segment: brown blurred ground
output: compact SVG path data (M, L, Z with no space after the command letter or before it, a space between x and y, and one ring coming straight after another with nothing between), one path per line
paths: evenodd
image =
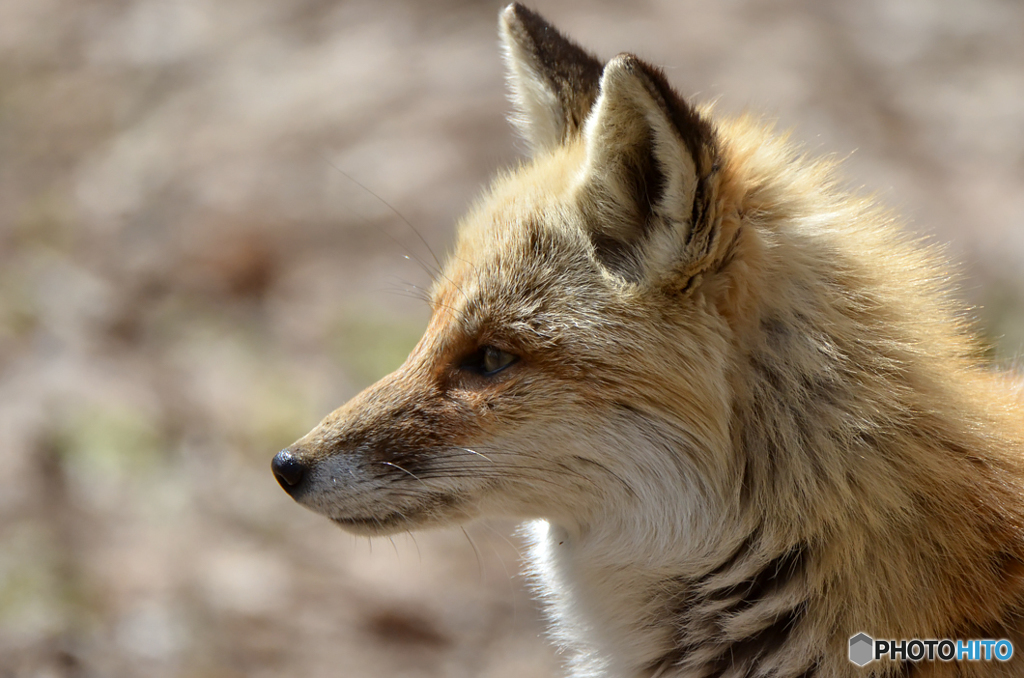
M397 366L426 323L426 306L404 294L429 280L416 258L431 257L415 235L380 201L337 171L346 172L403 213L437 252L447 248L455 219L495 169L516 161L519 153L502 117L506 110L495 30L498 3L280 0L5 0L0 15L0 676L554 676L558 665L519 576L511 525L498 524L370 542L347 535L291 503L268 472L271 455L371 381ZM947 243L967 274L965 293L1004 364L1016 357L1024 338L1024 5L1013 0L789 1L579 3L551 0L537 8L604 57L629 49L665 66L678 88L736 113L747 106L765 112L815 152L845 156L847 177L903 212L913 230Z

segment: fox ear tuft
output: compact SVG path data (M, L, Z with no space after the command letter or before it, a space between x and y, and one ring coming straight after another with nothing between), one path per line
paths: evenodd
M711 176L717 169L717 141L713 126L672 90L660 70L627 53L612 59L604 69L600 84L600 95L585 126L586 164L580 188L581 203L587 213L588 231L598 259L614 273L636 282L684 269L711 250L716 230L711 222Z
M579 133L597 96L603 63L562 35L539 15L516 2L502 10L499 27L507 64L510 96L515 108L511 121L528 143L533 154L556 147Z

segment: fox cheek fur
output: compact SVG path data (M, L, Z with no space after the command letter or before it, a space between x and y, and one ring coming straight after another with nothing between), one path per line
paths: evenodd
M500 19L517 127L532 149L529 161L500 177L459 225L457 243L432 292L433 316L423 338L402 367L362 393L273 460L275 476L297 501L357 533L385 534L495 514L530 519L530 569L573 677L753 677L1023 675L1021 659L1005 663L878 663L861 671L847 660L847 639L861 631L878 638L1006 638L1024 641L1024 420L1017 378L991 371L948 288L946 267L932 252L902 235L887 212L836 187L832 163L807 159L751 116L731 120L690 104L673 91L660 70L627 53L601 63L523 6L510 5Z

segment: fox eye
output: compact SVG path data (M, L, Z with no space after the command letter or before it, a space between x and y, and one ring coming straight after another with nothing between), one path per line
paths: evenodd
M517 356L492 346L482 346L464 360L460 366L461 368L486 377L492 376L510 366L518 360Z

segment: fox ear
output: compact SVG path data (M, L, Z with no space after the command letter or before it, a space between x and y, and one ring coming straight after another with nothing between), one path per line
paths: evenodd
M541 17L518 3L508 5L501 14L499 27L507 64L510 93L515 109L511 121L528 143L533 154L555 147L578 134L597 96L602 70L601 62L562 35Z
M634 282L690 269L712 251L717 230L712 222L711 176L717 169L717 144L714 129L700 114L673 91L660 70L627 53L613 58L604 69L600 84L600 96L585 127L586 165L580 188L580 202L586 212L589 234L599 260L611 271Z

